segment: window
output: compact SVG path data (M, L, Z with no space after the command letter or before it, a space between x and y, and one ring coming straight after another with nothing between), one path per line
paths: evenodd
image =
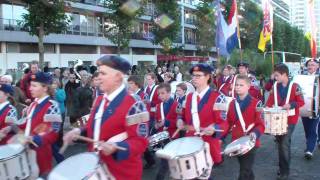
M101 54L117 54L117 48L113 46L101 46L100 49Z
M132 53L135 55L154 55L154 49L142 48L132 48Z
M60 45L60 49L61 53L72 54L96 54L97 52L97 50L96 46L79 45Z
M6 43L7 47L6 50L7 48L7 53L19 53L19 44L17 43L7 43L7 45Z

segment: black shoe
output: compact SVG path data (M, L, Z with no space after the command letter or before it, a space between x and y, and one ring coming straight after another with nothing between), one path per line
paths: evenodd
M288 180L288 175L278 175L277 180Z
M150 169L154 167L155 165L155 163L149 163L145 164L143 168L146 169Z
M311 152L307 151L306 153L305 151L304 158L307 160L311 160L313 156L313 154Z

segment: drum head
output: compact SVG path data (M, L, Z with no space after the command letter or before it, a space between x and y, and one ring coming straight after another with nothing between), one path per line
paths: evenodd
M165 146L163 150L164 151L169 154L171 154L171 157L181 156L188 155L192 154L199 151L203 148L204 144L204 141L199 137L183 137L185 138L180 138L173 141L172 141Z
M48 177L48 180L80 180L90 176L95 171L98 166L99 161L99 157L94 153L85 152L87 153L83 153L76 155L72 156L68 158L56 166L50 173Z
M256 144L252 142L249 136L244 136L240 138L236 140L235 140L226 146L225 150L223 151L228 155L232 155L232 153L237 153L235 154L233 155L237 155L238 153L243 154L244 154L252 149L255 145Z
M24 150L24 147L20 144L8 144L6 145L1 145L0 148L0 160L6 159L11 157L17 154L18 154Z

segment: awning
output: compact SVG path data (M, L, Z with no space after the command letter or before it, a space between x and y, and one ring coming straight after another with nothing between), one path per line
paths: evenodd
M168 55L157 55L157 61L208 61L209 59L209 57L192 56L184 56Z

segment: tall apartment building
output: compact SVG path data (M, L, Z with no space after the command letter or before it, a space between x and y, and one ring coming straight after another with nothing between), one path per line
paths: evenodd
M72 21L65 32L60 34L51 34L44 39L45 47L45 61L52 67L67 67L72 65L75 59L81 59L87 64L93 64L95 60L105 54L116 54L116 48L108 39L104 37L104 30L109 21L102 16L107 10L102 5L100 0L79 0L70 2L71 8L66 12L68 16L72 17ZM22 20L21 15L28 12L24 8L22 3L18 0L12 1L4 0L0 5L0 65L1 75L7 69L14 69L20 67L23 63L38 59L37 38L29 35L23 28L19 26L18 21ZM121 55L130 61L133 65L142 63L149 64L155 64L160 53L160 47L148 41L152 25L151 20L154 13L154 6L151 0L144 6L145 14L139 18L138 22L132 30L132 38L128 49L124 51ZM190 56L188 60L196 60L196 40L194 23L196 18L194 14L198 0L178 0L179 8L181 15L181 32L175 43L179 45L184 45L184 52L185 56Z
M282 0L272 0L272 5L274 9L274 15L287 22L290 23L290 9L289 5L286 1ZM259 4L261 4L261 0L255 0L253 1Z
M305 32L311 32L311 27L310 18L308 10L308 1L310 0L291 0L291 6L290 4L291 14L291 24L298 27L298 28L303 30ZM315 0L314 3L314 10L316 21L316 22L318 29L317 35L317 39L318 53L320 50L320 6L320 2L319 0Z

